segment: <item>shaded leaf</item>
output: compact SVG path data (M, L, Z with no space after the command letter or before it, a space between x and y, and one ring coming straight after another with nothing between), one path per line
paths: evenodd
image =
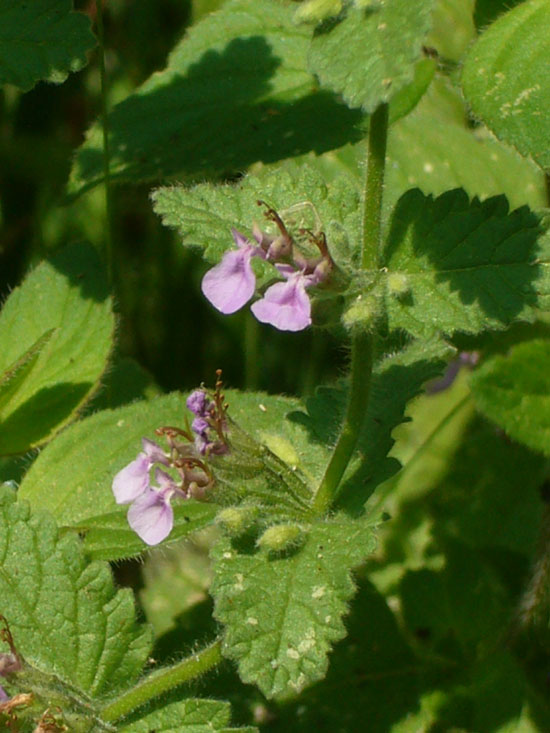
M95 46L96 40L91 31L89 19L82 13L73 12L71 0L33 0L29 3L18 0L0 0L0 83L10 83L28 92L38 80L60 83L64 81L70 72L77 71L87 64L86 52Z
M155 74L134 93L115 107L110 116L111 179L115 181L158 181L174 175L194 179L240 172L255 161L271 162L310 150L323 151L363 137L356 127L361 121L361 114L349 110L331 93L318 90L313 77L305 65L311 32L292 25L292 10L284 4L263 0L234 0L199 22L172 52L166 70ZM78 194L102 181L102 134L100 126L95 124L77 155L69 185L69 194Z

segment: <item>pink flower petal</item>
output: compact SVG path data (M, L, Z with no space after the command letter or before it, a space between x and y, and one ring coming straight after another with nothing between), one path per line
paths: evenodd
M252 305L251 309L254 315L259 321L270 324L279 330L296 331L302 330L311 325L311 305L305 289L307 281L302 273L295 273L285 282L279 282L268 288L263 298Z
M116 474L113 480L112 488L117 504L126 504L132 502L144 493L149 487L149 470L151 466L150 460L145 453L140 453L137 458Z
M254 252L254 248L250 246L236 250L232 250L225 253L220 263L208 271L203 278L201 286L202 292L214 307L224 314L234 313L247 303L253 295L255 290L255 277L250 262Z
M173 512L170 502L171 492L156 491L150 488L146 493L136 499L129 509L127 517L130 526L147 545L155 545L163 541L170 533L173 527Z

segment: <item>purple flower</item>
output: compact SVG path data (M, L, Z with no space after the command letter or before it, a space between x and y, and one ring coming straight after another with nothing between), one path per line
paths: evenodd
M198 417L204 417L208 407L208 400L206 392L203 390L194 390L187 399L186 405L189 410Z
M166 538L172 530L174 521L173 510L170 503L172 496L177 493L182 494L170 476L158 467L155 471L155 477L158 487L150 487L134 500L128 512L128 522L130 526L147 545L156 545Z
M238 249L228 251L224 254L220 263L208 271L203 278L201 286L202 291L206 298L223 314L231 314L237 311L251 299L255 290L255 276L251 266L251 257L258 256L265 258L265 254L261 248L252 244L237 230L233 229L232 234Z
M142 439L143 452L140 453L137 458L116 474L113 480L112 488L117 504L124 504L130 503L146 492L149 487L150 481L149 472L152 466L156 463L168 464L167 456L157 444L145 438Z
M3 688L0 685L0 702L4 702L10 699L9 698L9 697Z
M315 278L302 272L297 272L286 266L278 266L279 271L287 278L286 282L278 282L267 289L263 298L252 305L251 309L254 315L259 321L270 324L280 330L295 331L303 330L311 324L311 305L306 290L307 286L314 284Z

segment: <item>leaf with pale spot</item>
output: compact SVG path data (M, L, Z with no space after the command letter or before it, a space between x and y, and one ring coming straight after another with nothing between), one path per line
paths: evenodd
M433 0L386 0L366 8L350 6L337 18L332 18L319 25L314 34L308 59L310 69L317 75L322 85L342 95L350 107L361 107L368 112L373 112L379 104L389 101L399 91L413 80L416 62L421 58L423 41L430 27L431 12L434 4Z
M222 539L213 551L215 577L211 590L215 603L215 616L225 627L223 654L237 662L240 676L244 682L255 683L267 697L282 697L296 694L309 685L325 676L328 666L328 654L333 643L344 637L346 632L342 618L355 591L350 571L361 563L375 547L374 526L337 516L333 519L317 523L307 530L307 535L301 547L283 557L272 557L268 553L242 554L232 546L229 539Z
M515 146L521 154L532 157L544 169L550 168L550 127L548 123L548 111L550 104L550 76L548 72L548 58L550 54L550 2L546 0L530 0L522 3L499 18L484 32L470 50L465 62L462 77L463 90L473 112L501 139Z

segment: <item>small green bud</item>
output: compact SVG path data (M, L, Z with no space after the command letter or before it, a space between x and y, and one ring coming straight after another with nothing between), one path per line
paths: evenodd
M254 522L258 514L258 508L251 506L249 507L230 507L223 510L216 516L216 522L231 536L239 536L248 530Z
M358 330L369 330L374 322L378 314L378 304L376 299L372 296L358 295L351 303L342 316L342 322L345 328L351 331Z
M342 11L342 4L341 0L307 0L303 2L297 10L294 16L294 21L298 23L318 23L331 17L337 16Z
M387 276L387 285L389 294L398 299L406 297L410 292L411 288L409 280L406 275L398 272L390 272Z
M283 524L273 526L267 529L258 540L257 545L261 548L273 552L282 552L296 546L301 538L302 534L302 530L298 525Z

